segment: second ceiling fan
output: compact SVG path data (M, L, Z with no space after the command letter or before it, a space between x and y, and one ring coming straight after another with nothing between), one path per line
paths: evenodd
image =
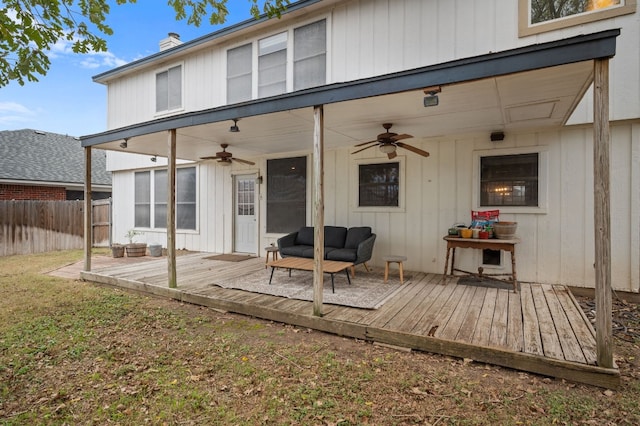
M220 145L224 151L217 152L215 156L200 157L200 159L205 160L216 160L222 165L230 165L232 161L243 163L249 165L255 165L255 163L250 161L237 158L234 158L232 153L226 151L226 149L229 145L225 143Z
M381 151L387 155L390 160L397 156L396 149L401 148L406 149L421 156L428 157L429 153L420 149L399 141L402 140L414 137L412 135L404 134L398 134L389 131L392 126L392 123L384 123L383 126L386 131L387 132L379 134L375 140L365 142L355 145L355 147L359 147L363 146L365 147L355 151L351 154L355 154L373 147L378 146Z

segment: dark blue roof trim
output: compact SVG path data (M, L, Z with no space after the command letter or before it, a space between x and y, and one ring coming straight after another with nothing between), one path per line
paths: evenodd
M161 131L289 110L415 90L430 86L452 84L496 76L615 56L616 38L621 32L616 29L499 52L449 62L355 81L334 84L206 110L186 113L86 136L81 137L82 146L89 146Z

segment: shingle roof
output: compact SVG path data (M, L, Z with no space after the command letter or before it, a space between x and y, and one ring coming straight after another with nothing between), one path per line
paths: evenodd
M84 151L79 140L71 136L39 131L31 129L23 129L12 131L0 131L0 179L33 181L38 182L56 182L74 184L84 184ZM111 173L106 171L106 151L94 149L92 153L92 184L101 185L111 185Z

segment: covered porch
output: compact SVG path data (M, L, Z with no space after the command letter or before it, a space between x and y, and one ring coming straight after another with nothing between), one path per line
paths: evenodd
M208 307L364 340L457 357L608 388L616 388L620 381L619 369L597 367L595 332L570 291L563 286L520 282L520 291L460 284L459 277L443 279L443 275L410 271L412 278L378 309L362 309L329 304L323 306L324 315L313 315L313 302L219 287L213 283L228 277L237 277L265 269L264 258L255 258L239 262L206 259L212 253L196 253L177 257L178 288L170 288L164 259L133 263L123 263L81 272L81 277L86 280Z

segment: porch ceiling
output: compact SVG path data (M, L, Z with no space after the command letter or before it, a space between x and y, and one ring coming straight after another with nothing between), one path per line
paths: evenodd
M128 138L127 152L151 155L167 156L167 130L177 129L177 158L196 161L205 156L210 156L221 150L220 144L227 143L235 157L248 158L283 153L311 151L313 142L313 105L324 105L324 137L325 149L353 146L358 143L372 140L383 131L382 123L393 123L392 132L412 134L414 138L411 143L419 144L421 139L466 134L487 134L493 131L509 132L518 130L556 128L564 124L593 81L594 59L612 57L615 53L615 39L620 34L618 29L478 56L392 74L320 87L208 110L184 113L80 138L83 146L93 146L110 150L122 150L119 146L124 138ZM423 107L424 87L441 86L438 106ZM229 127L237 117L240 133L230 133Z
M536 128L551 128L563 125L593 80L593 65L591 60L555 67L450 85L442 85L438 106L424 107L422 102L425 95L422 90L417 90L329 104L324 107L325 148L330 149L348 146L375 139L376 135L383 132L382 123L393 122L392 132L412 134L414 143L424 138L472 133L479 134L495 131L511 131ZM221 150L220 143L228 143L233 154L242 158L288 152L312 150L314 121L312 108L308 107L242 118L237 122L241 131L237 133L228 132L232 121L227 121L177 128L177 158L197 161L201 157L210 156ZM159 131L130 138L126 152L165 156L167 145L167 131ZM119 146L121 139L99 146L105 149L122 150Z

